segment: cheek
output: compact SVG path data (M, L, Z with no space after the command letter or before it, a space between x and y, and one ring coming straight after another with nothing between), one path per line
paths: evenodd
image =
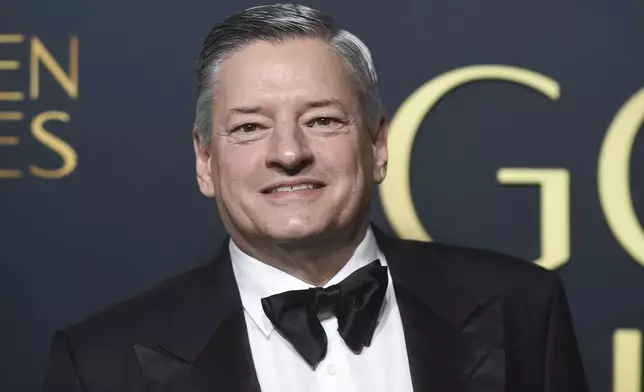
M216 187L220 190L219 194L223 197L231 197L234 195L239 195L243 189L248 187L252 182L255 164L255 159L258 154L246 151L242 148L235 148L229 147L224 151L219 152L216 160L213 164L213 173L218 165L217 174L217 178L213 179Z
M339 178L349 186L353 188L362 186L367 174L365 171L365 163L370 161L367 150L366 152L361 142L355 138L340 138L325 149L327 155L325 160Z
M347 143L347 148L351 148L348 154L350 158L350 164L358 176L357 181L365 181L371 179L371 169L373 162L373 153L370 141L358 136L357 140L352 140L351 143Z

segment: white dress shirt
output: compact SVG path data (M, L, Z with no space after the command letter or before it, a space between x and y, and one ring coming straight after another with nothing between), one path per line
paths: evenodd
M408 392L413 391L402 324L390 274L382 311L370 347L365 347L360 355L354 354L346 345L337 331L337 318L331 317L321 321L328 339L327 355L314 370L302 359L289 342L278 333L262 309L261 298L291 290L307 289L314 286L249 256L240 250L231 239L229 246L234 274L238 285L243 306L252 355L261 390L265 392L346 392L350 391L387 392ZM386 261L375 240L373 233L370 228L365 237L349 261L324 287L337 284L353 272L377 259L385 266Z

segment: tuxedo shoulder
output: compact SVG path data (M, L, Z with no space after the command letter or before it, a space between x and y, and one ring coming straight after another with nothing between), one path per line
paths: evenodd
M209 265L204 265L179 274L157 284L137 295L128 299L118 302L92 314L62 331L72 346L81 350L99 353L116 350L120 347L126 347L130 348L132 344L156 340L162 337L176 320L176 314L178 309L185 305L187 299L199 295L210 282L205 282L213 267Z
M525 293L540 294L546 296L551 289L560 285L558 274L523 259L491 250L435 243L424 243L416 242L413 246L419 247L430 263L436 264L455 281L468 290L480 295L489 296L516 293Z

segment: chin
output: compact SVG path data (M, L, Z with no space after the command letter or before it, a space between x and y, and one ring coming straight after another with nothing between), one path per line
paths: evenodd
M301 241L318 237L328 229L326 225L321 222L312 223L308 222L290 220L280 225L268 225L267 235L276 241L281 242L292 242Z

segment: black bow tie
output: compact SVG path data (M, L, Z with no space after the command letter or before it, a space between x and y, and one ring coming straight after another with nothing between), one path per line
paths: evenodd
M262 306L266 315L285 339L289 341L310 366L314 368L323 360L327 352L327 337L317 315L321 313L333 312L338 319L338 331L348 347L356 354L360 353L364 347L370 345L387 288L388 280L387 267L379 265L381 261L377 260L357 270L340 283L326 288L317 287L306 290L289 291L261 299Z

